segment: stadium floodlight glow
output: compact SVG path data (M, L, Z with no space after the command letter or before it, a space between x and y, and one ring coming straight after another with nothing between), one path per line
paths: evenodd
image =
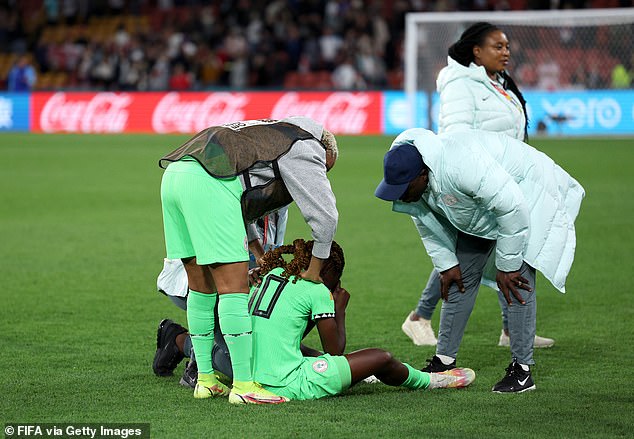
M528 71L539 60L529 58L547 56L557 61L562 77L561 89L573 89L583 85L570 80L576 71L593 61L590 54L601 54L597 67L597 88L609 88L609 73L617 61L627 63L634 62L633 52L634 42L634 8L611 8L607 9L468 12L410 13L406 14L404 71L404 87L410 111L409 127L417 126L417 94L421 92L427 94L429 120L425 121L431 128L431 97L435 89L435 82L438 71L446 64L447 48L459 39L460 35L469 25L483 20L497 25L508 35L511 46L511 65L509 71L523 89L537 89L531 84L524 84L519 71L521 67Z

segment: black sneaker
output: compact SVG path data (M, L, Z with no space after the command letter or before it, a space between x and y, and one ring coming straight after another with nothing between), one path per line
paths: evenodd
M186 366L182 376L179 382L182 386L193 388L195 388L197 381L198 370L196 360L191 360L185 364Z
M172 376L174 370L184 357L184 355L178 348L176 344L176 337L181 334L187 332L187 329L169 319L164 319L159 324L157 332L157 349L154 358L152 367L155 374L159 376Z
M435 373L442 372L456 368L456 361L455 361L448 365L445 365L435 354L432 358L427 360L428 362L427 366L421 369L421 371L429 373Z
M536 387L532 378L530 371L524 371L520 365L514 360L506 370L507 373L505 377L496 384L492 389L493 392L500 393L521 393L527 391L534 390Z

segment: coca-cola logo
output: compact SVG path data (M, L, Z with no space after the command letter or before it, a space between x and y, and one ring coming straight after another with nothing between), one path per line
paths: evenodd
M100 93L93 95L89 99L79 100L70 100L65 93L56 93L46 102L40 115L40 127L45 132L55 132L59 131L91 133L119 133L125 130L129 115L128 107L131 102L131 98L128 94Z
M302 100L300 94L292 92L283 94L272 110L271 118L280 119L290 116L300 115L309 117L320 122L331 131L337 133L356 134L363 133L368 119L368 111L366 107L372 102L371 96L364 93L352 93L344 92L332 93L324 100Z
M246 109L249 102L248 96L243 93L211 93L203 100L183 100L180 93L173 92L167 94L159 101L152 115L152 129L158 133L167 133L171 132L190 133L198 132L210 126L221 125L245 119Z

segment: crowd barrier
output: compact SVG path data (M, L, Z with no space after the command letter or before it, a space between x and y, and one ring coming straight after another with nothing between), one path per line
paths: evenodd
M352 92L279 92L62 92L0 93L0 131L23 131L41 133L195 133L209 126L250 119L278 119L291 115L306 115L319 121L336 134L381 134L394 135L411 126L436 129L438 95L429 97L423 93L416 95L413 112L409 100L403 92L392 91ZM603 90L599 91L525 92L530 122L529 134L578 136L593 135L634 135L634 90Z

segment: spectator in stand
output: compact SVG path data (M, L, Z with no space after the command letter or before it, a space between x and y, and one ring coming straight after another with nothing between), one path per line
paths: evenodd
M538 79L537 88L544 91L557 91L560 86L560 68L556 60L547 53L542 51L539 55L541 59L536 68Z
M585 73L585 87L590 90L604 88L604 86L600 71L600 63L596 59L590 58L586 60L587 64L587 69Z
M533 88L537 86L538 80L537 73L534 65L530 62L525 62L516 69L517 78L519 83L522 88Z
M358 41L357 46L356 65L358 66L358 70L365 83L374 88L384 87L387 82L386 71L384 63L375 51L370 36L365 33Z
M350 55L346 54L342 54L343 62L339 63L331 75L332 82L335 88L341 90L353 90L364 89L366 88L366 84L362 76L356 68Z
M36 83L37 77L35 69L31 64L27 55L21 55L15 64L8 73L7 84L8 91L17 92L27 92L32 90Z
M622 63L618 63L612 70L611 75L611 87L615 89L626 89L630 88L632 78L630 74L630 70L627 66Z
M159 91L168 89L170 77L170 69L169 60L166 53L162 53L154 63L150 71L148 82L149 90Z
M336 62L339 53L343 46L343 41L341 37L335 33L331 27L325 26L323 32L319 40L319 46L323 68L332 71L336 68L337 64Z
M108 45L107 47L99 46L95 52L95 57L96 61L93 65L91 73L91 78L97 87L103 90L111 90L112 84L116 83L117 77L117 70L119 61L112 45Z
M399 86L398 71L402 70L403 60L404 16L411 11L421 12L435 10L506 9L507 0L416 2L405 0L382 2L378 0L298 2L283 0L271 1L259 9L253 1L219 2L204 6L204 2L162 1L158 2L110 0L114 5L104 0L99 2L46 0L37 13L41 27L32 32L33 14L22 14L19 9L0 5L0 48L15 53L32 53L39 73L63 73L72 81L65 86L116 90L122 87L129 89L129 82L118 77L119 68L115 65L114 76L110 78L111 66L102 64L101 47L107 48L111 45L124 48L138 40L145 57L143 77L152 78L146 88L154 90L166 90L169 78L153 70L162 52L167 52L170 66L181 62L194 76L196 85L269 88L281 86L287 72L334 71L343 60L336 55L344 49L355 58L355 64L369 87ZM216 80L205 54L216 52L222 71ZM547 71L539 77L545 89L557 89L558 83ZM609 87L611 62L601 76L601 87ZM571 44L578 40L564 28L562 43ZM369 37L372 53L366 53L366 47L356 47ZM95 75L85 75L87 65L99 66ZM84 53L91 45L93 60L85 61ZM78 47L61 44L69 37ZM377 73L377 64L385 66L386 74ZM96 19L89 32L81 28ZM137 90L144 89L146 81L139 81ZM234 37L234 33L249 36L243 40ZM524 64L515 52L516 65ZM68 27L69 20L77 24ZM10 5L24 3L12 1ZM567 75L560 80L568 81Z
M587 81L586 74L585 66L579 63L571 75L570 80L570 87L574 89L584 89Z
M131 38L129 33L128 33L124 24L120 23L117 27L117 29L113 37L114 43L119 47L123 48L127 46L131 42Z
M248 42L240 27L233 26L224 40L224 49L225 53L228 57L228 61L225 65L226 69L228 85L233 88L242 89L248 85L248 58L249 49Z
M173 72L170 77L169 82L169 90L182 91L191 90L193 87L193 78L191 73L186 70L183 64L178 63L174 67Z

